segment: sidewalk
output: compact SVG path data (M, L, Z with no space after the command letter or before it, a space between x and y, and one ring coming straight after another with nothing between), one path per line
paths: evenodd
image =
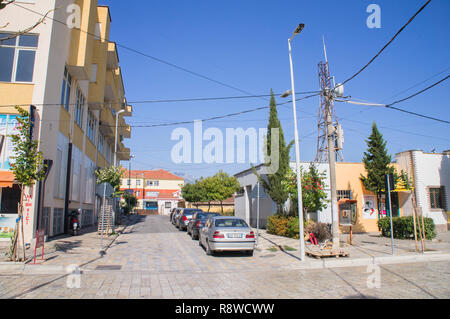
M375 263L385 264L394 263L402 263L445 260L450 260L450 232L439 233L436 238L431 241L425 239L425 253L421 253L421 244L418 240L418 252L415 251L415 240L406 240L394 239L394 256L392 256L391 239L383 237L376 233L353 234L352 245L348 244L349 238L349 234L340 234L340 245L339 250L345 251L350 256L337 258L333 257L326 257L319 259L307 256L305 256L304 267L309 268L345 267L350 266L365 265ZM295 239L278 236L270 234L265 230L259 230L259 239L257 247L258 254L274 254L283 253L299 259L299 251L300 243L299 239ZM307 241L305 249L312 245Z
M81 234L76 236L67 235L63 235L52 238L45 243L44 260L42 263L41 249L37 249L36 256L36 264L41 264L46 265L53 264L66 265L69 259L77 262L85 262L90 258L96 256L100 257L101 245L101 236L97 231L97 226L92 226L81 229ZM116 225L114 234L103 235L103 250L106 251L126 229L133 221L133 216L122 216L122 225ZM0 269L5 268L19 268L24 266L23 262L17 263L9 261L7 255L9 248L10 242L0 242ZM26 249L26 265L33 265L34 257L34 246ZM19 250L19 256L24 256L21 247Z

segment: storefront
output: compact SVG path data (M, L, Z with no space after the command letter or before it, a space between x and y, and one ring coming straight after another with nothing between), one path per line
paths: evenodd
M16 219L18 218L18 206L20 199L20 189L18 185L14 184L14 176L12 172L8 171L0 171L0 240L9 240L13 235L16 223Z

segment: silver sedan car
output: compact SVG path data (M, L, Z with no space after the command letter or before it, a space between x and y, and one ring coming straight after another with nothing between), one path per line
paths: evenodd
M199 245L205 247L207 255L212 255L218 251L244 251L247 255L252 256L255 245L255 234L243 219L237 217L221 216L211 216L199 233Z

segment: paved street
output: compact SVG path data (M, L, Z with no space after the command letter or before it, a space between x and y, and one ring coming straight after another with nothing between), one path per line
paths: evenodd
M69 265L75 262L82 268L82 275L58 273L44 271L40 274L35 272L28 274L0 274L0 298L265 298L450 298L450 261L386 265L380 265L379 288L371 275L377 273L365 266L359 267L342 267L322 269L294 269L300 263L293 254L289 254L281 251L273 252L265 250L257 251L252 258L239 253L229 253L207 256L202 248L185 233L178 231L165 216L149 216L147 217L134 217L134 222L114 241L104 257L100 258L97 250L92 247L86 250L70 251L49 259L44 265Z

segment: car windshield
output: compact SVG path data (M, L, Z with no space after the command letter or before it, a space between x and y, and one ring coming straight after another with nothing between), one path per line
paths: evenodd
M240 219L219 219L215 220L215 226L218 227L248 227L248 226L244 220Z
M197 219L207 219L211 216L220 216L220 214L216 213L197 213L196 218Z
M198 213L198 212L202 213L202 211L201 210L197 210L185 209L183 212L184 215L193 215L194 213Z

